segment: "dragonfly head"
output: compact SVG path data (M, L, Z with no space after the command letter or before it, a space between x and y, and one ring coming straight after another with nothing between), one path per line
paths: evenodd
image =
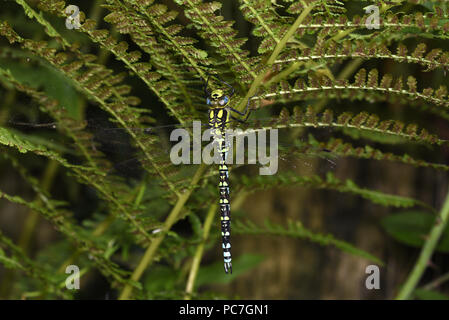
M223 107L227 105L229 101L229 100L228 96L225 95L223 90L219 89L215 90L213 90L209 97L207 99L207 104L212 106L216 106Z

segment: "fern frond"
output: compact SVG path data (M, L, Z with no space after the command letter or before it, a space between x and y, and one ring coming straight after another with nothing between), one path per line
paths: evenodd
M60 43L64 46L68 46L70 45L66 42L64 40L58 31L40 14L39 14L31 7L28 4L25 0L15 0L16 3L23 7L24 11L29 18L34 19L43 26L45 31L49 36L54 38Z
M185 79L190 79L189 68L175 61L170 53L165 47L158 44L151 27L144 19L131 9L123 5L113 5L111 4L106 7L112 12L105 17L105 21L115 25L120 33L129 34L133 40L142 50L150 55L150 62L134 61L129 61L125 46L127 46L126 42L117 43L115 39L105 30L106 34L99 34L95 28L96 22L88 19L82 26L80 30L88 34L93 41L100 44L105 49L112 53L142 80L156 95L172 114L175 117L183 124L190 119L188 111L193 108L193 102ZM173 83L169 83L163 79L164 77ZM157 69L152 71L153 64ZM174 27L172 33L176 33Z
M328 150L334 155L345 157L353 157L365 159L373 159L383 161L390 161L399 162L417 167L428 167L438 170L449 171L449 166L444 164L432 163L420 159L416 159L407 154L402 155L398 155L391 153L386 153L367 145L363 147L355 147L349 143L339 139L331 139L326 142L318 142L319 146Z
M303 100L321 98L319 97L346 98L351 100L362 99L370 102L379 101L398 101L404 104L414 104L420 106L425 102L438 107L438 114L445 113L449 104L446 87L442 85L437 89L427 88L420 92L418 91L416 80L412 75L407 78L407 88L404 88L402 78L393 79L391 75L386 74L379 80L377 76L378 72L374 69L370 71L370 75L367 80L366 70L362 67L356 75L353 83L350 83L346 80L338 80L334 81L323 75L315 76L309 75L308 79L298 79L293 88L287 83L282 81L280 85L272 85L269 91L261 97L266 99L273 98L279 99L293 97ZM418 100L421 104L417 104Z
M66 299L72 298L68 290L59 288L59 283L51 273L46 270L51 268L46 268L30 259L23 251L22 249L14 244L12 240L7 237L0 231L0 263L5 267L11 269L17 269L25 273L26 275L35 279L42 283L42 287L45 288L45 292L54 294L59 297ZM61 281L63 280L61 276Z
M390 59L399 63L415 63L425 67L425 72L434 70L440 68L444 70L448 70L449 60L449 52L438 49L433 49L427 52L425 43L418 44L415 50L412 54L407 54L407 49L403 44L399 44L397 50L397 54L392 54L386 45L375 42L365 43L360 40L354 41L348 40L338 43L331 40L326 42L324 46L316 46L312 49L306 48L300 51L292 50L283 53L274 64L281 64L300 61L315 61L327 63L334 62L338 62L352 58L361 58L365 60L378 59ZM278 68L276 65L272 68Z
M436 11L424 14L420 12L401 16L396 13L388 12L380 17L380 26L381 30L366 34L360 34L355 31L362 30L366 30L366 21L368 15L361 17L357 14L350 20L346 15L341 15L337 17L331 16L310 16L301 24L298 27L297 37L299 38L306 34L313 34L321 30L325 30L326 34L334 36L342 32L351 39L383 39L385 38L401 40L408 36L413 36L418 33L420 37L448 39L449 33L449 16L443 14L442 10L434 9Z
M155 94L171 113L175 117L179 120L181 124L185 124L187 107L192 106L192 102L186 88L181 79L178 68L172 68L170 64L170 59L158 59L164 61L163 66L165 67L166 73L172 75L171 77L177 85L177 87L169 89L172 86L167 86L161 75L158 71L151 70L151 64L139 61L131 61L128 59L129 53L126 52L127 43L123 42L117 43L111 36L105 39L97 34L94 29L95 23L93 20L87 20L82 26L80 30L85 31L91 38L94 42L98 43L105 49L112 53L117 59L121 61L145 83L150 90ZM182 92L185 103L180 103L176 98L179 94L174 95L173 92L176 90ZM153 60L161 54L155 55L156 50L148 50L148 53L151 54ZM151 42L145 42L147 47L151 45ZM157 65L160 69L161 64Z
M101 157L103 156L95 149L92 149L91 135L81 130L85 126L81 126L65 114L63 109L57 108L58 102L49 98L45 95L27 86L21 84L7 72L3 72L0 67L0 79L3 75L17 90L24 92L32 97L45 106L43 109L51 114L57 121L65 134L70 137L81 152L88 160L89 166L78 166L70 164L63 158L56 153L48 150L42 146L32 144L27 140L4 129L3 135L0 139L0 143L16 148L22 152L32 152L46 157L56 161L63 166L73 171L81 183L94 186L106 203L113 203L114 205L110 207L110 212L118 217L123 217L128 220L140 239L139 242L148 244L151 240L150 235L145 231L148 230L148 222L144 222L139 216L140 212L132 207L127 201L129 189L111 176L106 176L106 172L99 169L110 168L110 163Z
M383 263L380 259L365 251L356 247L345 241L337 239L331 234L325 234L314 232L304 227L300 221L293 221L289 220L286 227L280 225L274 224L268 220L265 220L263 227L257 226L249 220L244 221L236 220L233 225L233 231L235 234L254 235L261 235L282 236L303 239L305 239L311 242L319 244L322 246L334 246L339 249L350 254L366 259L378 264L383 265Z
M124 215L139 233L145 238L147 243L151 241L151 237L147 232L144 227L135 216L136 212L131 212L129 204L123 203L115 197L113 193L104 182L104 179L99 178L98 173L91 174L91 171L97 172L91 168L75 165L69 163L63 158L54 152L47 150L45 147L33 144L26 140L12 133L4 128L0 128L0 144L15 148L21 152L31 152L51 159L56 161L63 166L74 171L76 175L81 182L92 186L99 191L100 195L107 201L113 203L115 207L112 211L114 213L119 217Z
M30 152L38 155L43 156L58 162L58 163L67 168L82 171L88 172L92 170L91 168L83 166L71 164L65 159L55 152L49 150L43 146L34 144L18 135L11 132L5 128L0 128L0 144L17 149L19 152L24 153Z
M192 21L194 26L198 29L201 37L210 43L210 45L216 48L218 54L222 56L227 61L232 63L230 67L233 71L239 75L239 79L243 82L249 82L257 77L257 70L258 58L248 58L249 51L247 51L240 48L248 39L236 38L237 31L232 28L232 22L223 20L223 17L215 14L215 11L221 8L221 4L217 2L202 3L198 0L175 0L175 2L185 8L185 15Z
M305 2L309 4L312 2L316 2L313 12L312 16L338 17L339 16L346 12L343 2L338 0L318 0L314 1L305 1ZM291 5L287 8L287 12L294 14L299 14L306 7L303 1L297 1ZM288 2L293 2L295 1L288 0Z
M253 34L259 37L264 37L257 51L261 54L272 51L288 29L280 20L273 7L272 3L262 0L253 1L245 0L240 0L240 8L246 19L254 25Z
M171 53L183 59L200 77L205 78L205 74L199 64L207 65L209 64L206 53L194 47L192 44L196 42L194 39L178 35L182 28L179 28L179 25L167 25L176 18L177 12L173 11L169 11L165 5L157 4L153 4L154 1L127 0L123 2L115 0L107 0L108 5L107 8L114 12L116 10L127 8L127 13L144 22L140 23L146 27L146 34L152 34L157 33L164 38L162 41L166 47L170 48ZM126 25L126 21L122 20Z
M90 68L88 72L82 73L76 70L78 67L74 68L74 63L78 65L84 62L77 60L69 64L63 64L60 57L62 53L56 54L56 50L47 47L45 43L40 43L22 38L6 23L0 23L0 35L3 35L9 39L11 43L16 42L20 43L21 47L30 51L43 58L58 69L63 71L63 73L75 86L80 91L111 115L116 122L123 127L132 138L136 145L143 153L148 161L145 163L144 167L148 172L159 175L168 188L176 195L179 196L179 192L171 180L164 171L163 166L156 161L153 156L151 150L157 141L156 138L151 139L142 132L138 132L132 129L141 126L138 118L139 110L134 108L129 107L129 103L133 105L139 102L132 97L123 97L116 92L114 94L114 98L109 101L103 99L103 91L100 89L108 89L102 86L101 78L108 78L107 82L114 78L103 66Z
M357 195L376 204L387 206L407 208L416 206L420 206L435 210L421 201L411 198L388 194L378 191L362 188L358 186L351 180L342 181L336 178L331 172L327 172L326 180L316 175L310 176L297 175L294 171L288 173L279 173L273 176L264 176L260 175L255 177L250 177L243 175L238 178L239 184L241 184L245 191L250 193L259 190L263 190L275 188L290 187L294 185L317 189L327 189L350 194Z
M39 213L49 221L52 223L55 228L69 238L73 242L76 244L79 249L87 254L89 254L95 264L102 273L107 277L122 284L126 284L130 283L125 277L127 273L105 257L102 249L96 247L91 240L81 238L82 233L78 228L74 222L68 220L67 216L67 212L58 207L58 210L43 207L37 203L27 201L18 196L12 196L0 191L0 199L5 199L13 203L19 204Z
M33 98L36 102L42 106L42 110L49 113L60 124L65 124L58 127L63 131L63 133L74 141L80 152L88 162L88 165L93 168L110 168L109 162L102 159L102 156L97 149L91 147L91 135L86 132L82 133L80 131L85 125L80 125L72 117L68 116L63 108L60 108L58 101L54 100L43 93L19 82L13 77L11 73L0 68L0 79L8 82L15 89L28 95Z
M256 130L295 128L282 134L281 140L289 140L286 148L281 141L277 156L300 161L294 157L347 157L395 162L448 172L449 165L431 162L449 142L440 125L442 120L449 120L449 99L444 78L449 64L449 54L444 42L449 39L449 10L444 1L410 0L379 1L313 0L240 0L226 8L239 9L236 19L221 16L222 4L216 0L176 0L172 2L153 0L108 0L93 3L88 14L80 13L80 29L64 30L65 8L70 2L59 0L14 0L11 7L15 14L1 11L0 27L0 100L6 101L0 110L0 148L8 166L20 180L22 189L13 195L0 191L0 199L29 208L47 220L62 238L62 243L83 254L84 270L97 267L112 287L125 286L119 298L131 298L132 287L142 289L134 298L172 297L198 298L202 296L182 292L179 275L191 268L187 288L193 288L197 270L208 272L200 264L201 250L190 259L195 246L210 246L219 237L207 237L201 230L210 226L211 206L217 199L217 184L208 179L221 173L215 166L176 166L162 153L170 148L147 124L159 122L150 115L155 113L162 126L174 121L186 129L193 119L208 117L197 110L205 107L201 81L209 74L221 76L246 96L230 98L230 107L242 112L248 102L263 117L282 107L316 105L306 108L294 108L291 116L286 109L266 120L236 124L248 133ZM289 172L268 176L253 176L231 165L230 183L234 210L248 193L270 188L304 187L346 193L345 197L356 196L385 207L409 208L419 206L435 214L435 209L413 197L390 194L361 186L344 176L344 167L337 177L330 171L325 177L309 172L305 175ZM293 237L336 248L380 264L380 259L331 235L313 232L294 220L281 225L267 221L262 225L237 220L233 229L236 233ZM100 121L90 120L95 134L88 132L91 126L69 117L76 112L82 114L89 101L86 117L91 117L90 112L106 111L114 131L131 143L130 149L140 155L133 158L146 172L137 186L137 179L111 174L112 164L100 151L116 145L110 130L102 130ZM0 263L24 273L38 282L38 292L64 298L72 296L60 291L62 275L47 272L53 265L37 264L0 232ZM97 209L71 193L42 187L50 184L47 170L41 182L35 177L42 158L61 167L58 183L66 183L93 196ZM364 7L371 4L379 7L380 29L368 29L365 24L370 14L363 14ZM318 114L331 99L348 102L347 110L359 110L354 113L328 110ZM187 216L194 235L184 236L172 227ZM54 119L55 129L40 133L41 112ZM73 202L80 209L90 208L82 217L66 208ZM25 124L22 132L6 127L10 118L15 125ZM331 139L319 142L314 136L331 131ZM133 271L132 275L114 263L118 259ZM153 278L161 282L167 290L154 289ZM253 39L248 43L248 26L241 17L251 24ZM218 88L218 77L211 77L210 89ZM431 119L420 117L420 111L435 113ZM137 264L138 247L147 251ZM106 139L99 144L94 141L97 133ZM157 274L162 263L169 274ZM35 197L33 202L22 195L31 192ZM51 255L60 253L61 247L48 250ZM38 159L39 163L31 163L33 170L29 170L28 160ZM209 208L205 225L200 217ZM37 247L38 260L46 253ZM414 154L425 149L425 159ZM394 113L397 120L388 119L386 113ZM420 127L409 120L419 117ZM128 75L137 77L138 87ZM371 69L360 69L363 62ZM151 96L142 103L138 98ZM105 60L111 54L116 61ZM428 192L421 199L431 199ZM356 104L361 100L372 105ZM388 110L378 109L387 104ZM117 73L116 68L128 71ZM120 154L119 161L128 155ZM30 230L27 223L24 235Z
M449 140L441 139L424 129L420 129L416 124L408 124L407 126L401 122L396 120L387 120L381 121L377 115L362 112L356 115L346 112L342 113L334 120L333 110L327 109L318 115L310 106L304 112L301 107L295 107L292 115L290 116L287 110L284 108L278 116L268 120L268 125L264 122L259 121L242 126L248 132L255 130L282 129L285 128L330 128L355 129L358 131L362 130L372 134L375 133L393 136L411 141L423 143L441 145L448 144Z

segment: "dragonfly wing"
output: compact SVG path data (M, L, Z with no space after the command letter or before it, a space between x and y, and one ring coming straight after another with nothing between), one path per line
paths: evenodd
M277 136L273 135L268 130L261 135L262 131L250 131L249 134L244 132L231 132L228 136L228 144L233 151L232 154L233 164L258 164L264 167L264 163L269 162L268 165L273 161L277 161L277 165L285 169L303 169L307 173L321 173L334 170L337 165L338 158L325 148L311 136L300 138L296 137L292 140L284 139L280 142Z
M170 152L174 142L170 142L170 132L175 129L184 129L192 133L192 123L184 127L178 124L136 128L121 128L104 118L98 119L91 118L86 121L75 122L73 127L86 132L86 137L91 140L89 147L96 151L101 151L114 165L115 169L124 174L135 175L142 171L140 165L149 159L133 144L132 134L143 134L150 139L154 140L149 151L152 159L170 167ZM331 153L315 144L309 142L304 138L296 138L277 143L278 159L281 166L292 169L302 167L311 172L321 172L334 169L337 162ZM52 144L58 135L58 130L63 130L56 122L40 123L29 123L10 120L8 124L19 129L53 132ZM254 128L270 126L269 120L257 119L249 122L245 125L256 135L256 141L260 134L259 129L251 129L251 123ZM257 144L245 149L245 159L243 163L247 163L248 154L258 158ZM267 130L265 135L268 141L265 154L268 156L270 152L269 143L271 134ZM74 146L70 146L65 140L63 144L69 151L74 150ZM201 132L208 127L208 123L202 123ZM236 142L237 133L232 138ZM279 132L288 130L280 129ZM315 160L322 159L322 161Z

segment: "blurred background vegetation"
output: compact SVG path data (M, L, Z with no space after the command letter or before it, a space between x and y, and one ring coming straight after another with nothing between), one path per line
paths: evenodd
M434 224L434 214L425 207L396 208L380 205L349 193L327 190L290 186L288 188L276 187L249 194L231 193L235 208L233 215L238 222L247 218L261 227L268 218L273 224L285 225L288 220L301 221L302 225L316 233L330 234L377 257L378 262L342 251L333 246L323 246L315 241L306 241L305 237L271 236L267 233L249 235L237 228L232 237L235 271L232 277L224 275L220 256L218 210L210 232L214 241L208 242L196 283L198 298L222 297L252 299L390 299L395 297L415 264L427 235ZM114 252L113 259L125 270L132 271L144 252L122 223L109 224L97 192L90 187L79 183L53 160L25 153L18 158L27 171L53 198L66 203L65 209L72 214L77 224L90 231L106 221L109 227L104 241L114 239L109 248ZM54 69L48 68L30 53L10 44L5 37L0 37L0 68L10 70L17 80L42 91L65 106L69 114L76 119L96 119L93 132L107 158L115 164L136 156L132 147L115 147L109 140L120 140L122 146L128 139L122 136L104 136L95 126L100 123L107 126L107 116ZM404 163L371 159L341 158L333 169L335 177L348 179L365 188L416 199L438 210L442 207L448 188L447 170L412 166ZM0 231L36 264L55 274L55 283L64 284L64 267L69 261L81 266L90 265L91 257L86 254L76 255L76 248L39 213L5 199L0 199ZM120 291L95 267L82 269L81 289L66 294L47 293L41 282L18 268L4 268L12 264L3 257L0 266L0 299L35 298L116 299ZM141 280L147 293L138 298L161 298L182 297L187 270L182 268L182 261L195 253L195 242L190 246L176 245L178 239L174 236L164 248L168 254L160 256ZM410 108L400 102L387 101L371 103L365 100L350 103L344 99L328 99L325 108L356 113L362 110L405 122L416 123L442 139L449 139L448 121L438 114ZM352 64L352 70L377 68L381 74L389 73L395 76L413 75L418 81L419 88L447 86L446 67L424 72L422 66L386 59L346 59L330 67L335 76ZM449 298L449 232L447 226L440 242L411 298ZM40 111L38 104L26 94L2 83L0 90L0 125L12 127L19 122L36 123L52 122L52 118ZM45 12L44 16L69 43L78 43L81 51L97 55L98 62L117 72L126 71L125 66L106 50L93 43L86 34L65 28L65 19ZM6 21L24 38L49 41L51 47L59 44L49 38L40 24L26 15L22 6L14 1L0 1L0 21ZM239 37L249 38L242 48L254 56L258 55L259 38L252 33L253 25L244 18L239 1L222 1L220 13L226 20L233 21ZM19 195L28 201L38 200L35 193L8 157L0 161L0 190L8 194ZM132 94L151 107L157 125L176 123L159 99L136 77L127 77L126 81L132 88ZM131 51L139 48L128 36L121 34L103 19L109 12L101 6L105 1L85 1L68 2L77 6L90 18L98 22L97 29L106 28L118 39L128 41ZM388 144L382 149L386 152L405 152L430 162L447 164L449 157L448 148L440 146L435 149L426 146ZM47 146L64 153L71 147L49 127L14 127L38 144L45 140ZM162 196L164 190L150 183L145 190L146 209L157 217L164 217L172 207ZM448 40L443 37L414 37L412 32L390 41L394 49L399 41L411 48L422 42L429 47L449 50ZM199 214L177 222L172 229L187 243L197 219L204 219L208 207L206 203ZM380 290L366 290L366 266L380 262ZM141 170L131 168L137 163L133 162L118 174L135 190L142 190L137 178L142 176ZM445 3L423 1L418 4L406 3L395 12L429 12L435 3L445 9ZM363 7L372 3L364 1L345 1L346 16L363 15ZM193 207L206 198L217 196L218 191L209 188L193 194ZM180 11L180 7L173 2L160 0L171 10ZM180 13L177 23L187 26L192 22ZM191 26L184 31L187 36L198 37ZM28 4L38 12L37 1L28 0ZM195 47L208 50L207 44L202 40ZM254 116L266 116L266 111L262 110ZM324 162L315 162L319 167Z

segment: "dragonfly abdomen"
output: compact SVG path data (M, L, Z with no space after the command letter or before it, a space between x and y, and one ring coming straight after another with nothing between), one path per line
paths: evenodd
M231 221L230 210L230 199L229 172L226 164L226 160L228 153L228 146L225 138L226 136L226 129L229 121L228 116L228 111L223 108L219 108L215 109L211 109L209 113L209 124L212 129L212 135L214 140L217 144L218 152L220 157L219 168L219 194L220 192L219 202L221 221L222 244L224 263L224 268L226 273L232 273L232 263L231 250L230 235L231 229L230 225Z
M229 174L227 165L225 163L226 155L227 151L222 151L220 147L224 146L224 150L226 150L225 142L221 142L219 147L219 151L222 156L222 162L219 166L219 186L220 196L219 203L220 207L221 223L222 243L224 262L225 273L232 272L232 264L230 236L231 229L230 224L231 220L230 211L229 181Z

